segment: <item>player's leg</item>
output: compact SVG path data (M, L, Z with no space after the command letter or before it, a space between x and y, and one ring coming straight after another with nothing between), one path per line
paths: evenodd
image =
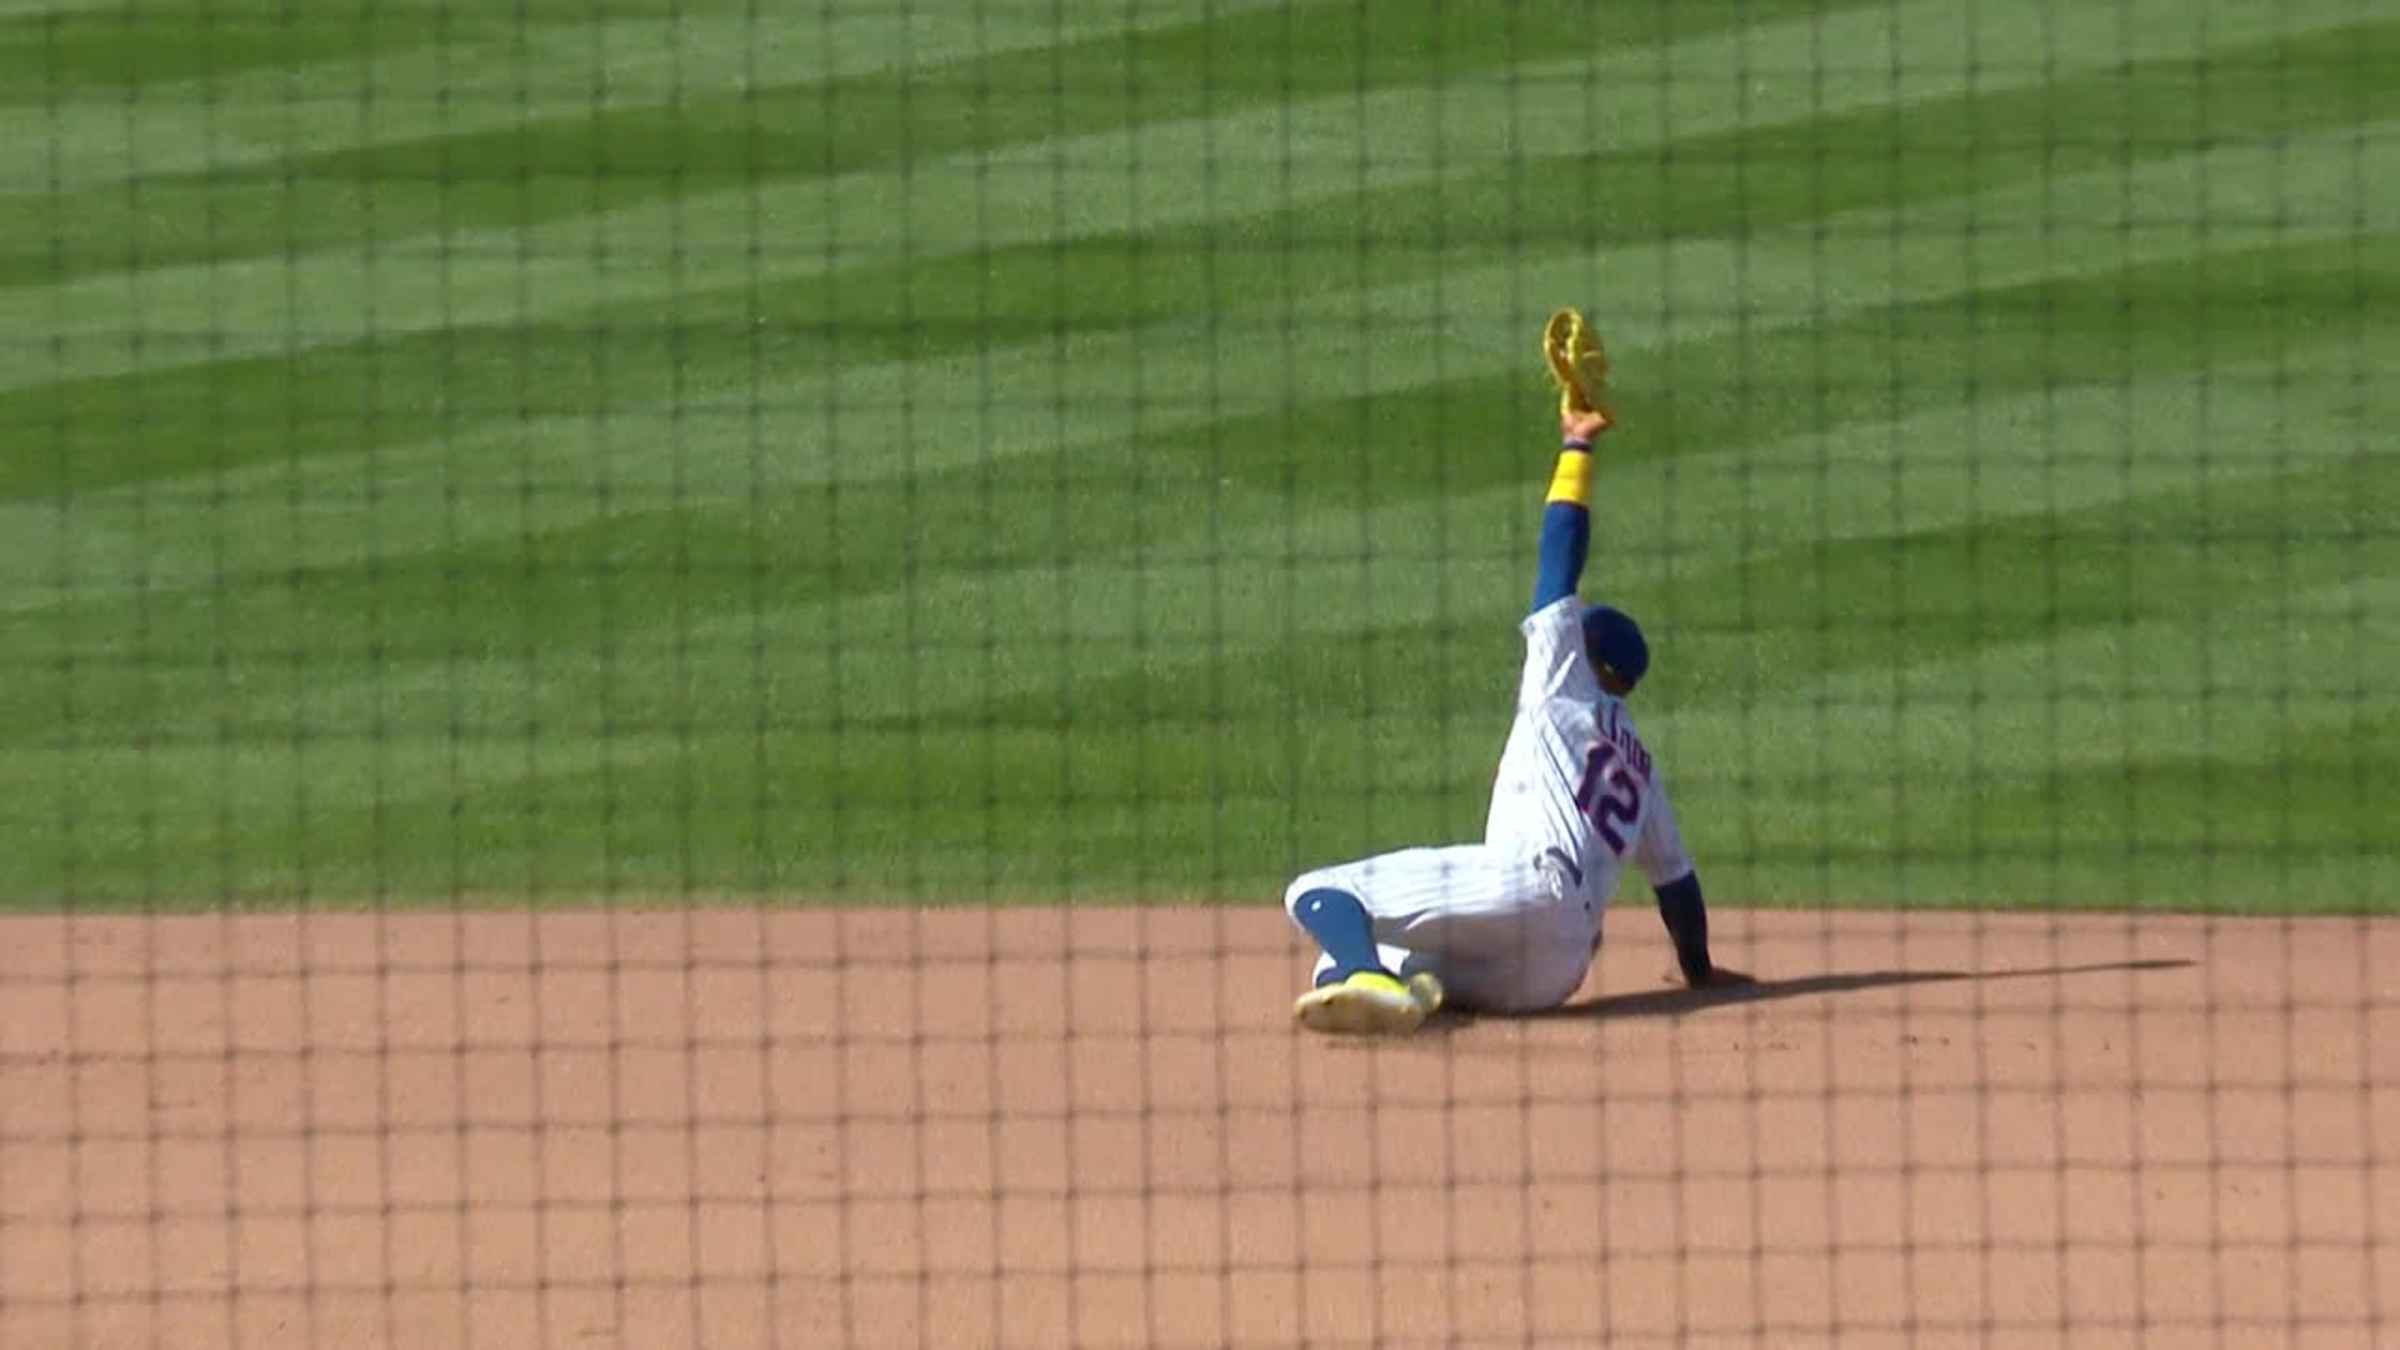
M1443 1002L1440 978L1405 948L1378 940L1377 927L1406 912L1404 902L1391 914L1377 914L1424 888L1421 849L1305 873L1286 889L1286 912L1321 948L1312 989L1295 1001L1295 1018L1314 1031L1360 1034L1402 1034L1413 1030Z
M1588 915L1570 911L1581 902L1566 900L1556 876L1514 852L1469 846L1410 850L1304 874L1287 890L1286 903L1295 921L1325 949L1316 967L1317 988L1295 1009L1305 1023L1329 1011L1347 1014L1353 1004L1378 1004L1360 1014L1368 1020L1414 1024L1398 1006L1399 991L1407 990L1423 1005L1434 988L1466 1007L1514 1012L1562 1001L1580 983L1590 952Z
M1422 971L1432 971L1432 964L1421 955L1394 944L1377 943L1380 969L1405 979L1410 975ZM1311 987L1320 987L1341 982L1348 975L1341 973L1333 957L1321 952L1312 973Z
M1567 1002L1583 984L1597 950L1596 928L1560 906L1527 910L1511 926L1508 952L1499 958L1475 962L1456 962L1446 984L1452 1004L1464 1010L1506 1014L1523 1014L1555 1008Z
M1316 984L1337 983L1359 973L1397 974L1386 967L1374 935L1373 920L1356 889L1357 881L1332 869L1322 869L1297 879L1286 891L1286 909L1293 921L1315 940L1322 953Z
M1399 967L1403 974L1422 968L1437 972L1451 1003L1463 1009L1502 1013L1528 1012L1561 1004L1582 984L1593 952L1597 918L1554 864L1506 849L1468 846L1431 851L1451 883L1428 902L1396 905L1377 935L1409 953Z

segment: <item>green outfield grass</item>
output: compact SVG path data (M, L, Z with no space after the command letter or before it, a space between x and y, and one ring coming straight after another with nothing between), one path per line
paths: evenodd
M1477 833L1509 705L1552 435L1533 341L1550 307L1584 305L1611 338L1623 391L1585 587L1645 619L1657 666L1636 704L1714 898L1728 902L2374 911L2400 905L2400 391L2400 22L2357 0L1863 3L969 5L532 4L8 3L0 23L0 897L20 907L763 897L1269 901L1298 867Z

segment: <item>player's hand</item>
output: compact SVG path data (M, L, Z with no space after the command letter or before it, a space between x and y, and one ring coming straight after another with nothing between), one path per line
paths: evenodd
M1570 440L1593 441L1613 427L1613 421L1605 412L1562 410L1560 416L1562 438Z
M1723 966L1713 966L1707 974L1696 980L1680 969L1671 969L1666 976L1666 983L1697 989L1710 988L1725 988L1751 985L1757 982L1749 973Z

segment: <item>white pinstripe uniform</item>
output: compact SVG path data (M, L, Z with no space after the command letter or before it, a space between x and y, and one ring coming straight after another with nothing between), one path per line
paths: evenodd
M1581 986L1599 942L1603 912L1630 858L1656 887L1678 881L1693 871L1663 785L1622 700L1602 690L1584 648L1581 601L1571 594L1531 614L1519 625L1528 644L1514 722L1499 765L1483 843L1404 850L1305 873L1286 890L1287 912L1310 890L1329 887L1357 894L1370 916L1384 966L1400 975L1432 970L1455 1006L1505 1012L1531 1011L1562 1004ZM1321 956L1319 974L1333 963Z

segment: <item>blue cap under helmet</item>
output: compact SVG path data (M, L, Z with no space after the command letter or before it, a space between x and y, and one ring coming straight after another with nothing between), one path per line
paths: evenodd
M1648 646L1639 626L1628 614L1609 606L1595 605L1585 609L1581 618L1586 652L1595 667L1614 671L1629 689L1639 683L1650 663Z

